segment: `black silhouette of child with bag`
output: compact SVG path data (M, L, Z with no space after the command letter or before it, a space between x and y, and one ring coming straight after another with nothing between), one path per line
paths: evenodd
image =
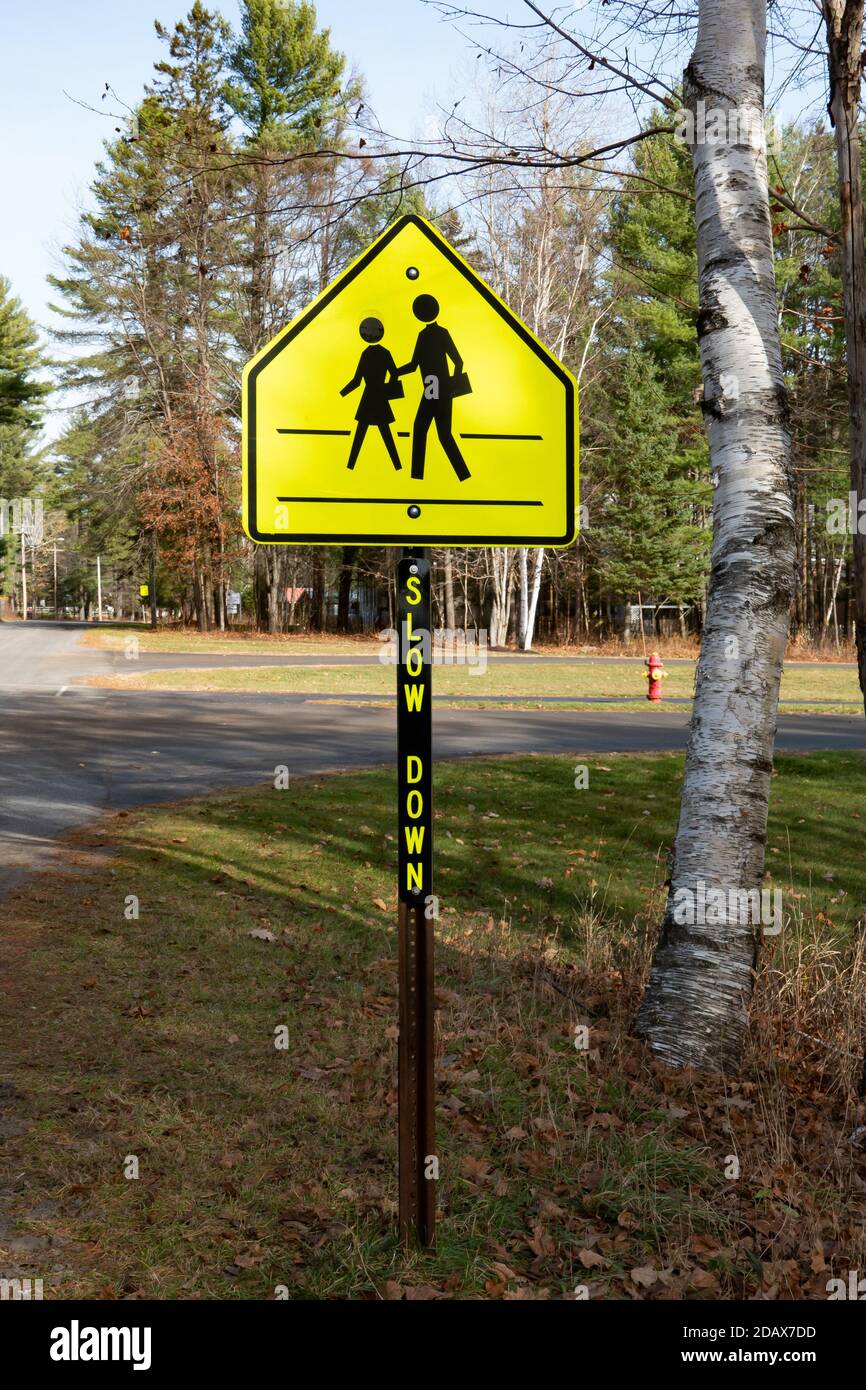
M351 447L347 468L354 469L368 429L372 424L378 428L395 470L401 470L401 464L390 426L395 420L389 401L404 396L403 387L398 378L396 365L389 350L380 344L385 328L380 320L370 317L362 321L359 328L360 336L369 346L362 352L355 375L339 394L345 397L364 383L364 389L355 417L357 424Z

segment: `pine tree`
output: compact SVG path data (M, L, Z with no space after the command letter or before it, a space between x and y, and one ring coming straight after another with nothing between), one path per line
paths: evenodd
M709 545L709 531L694 525L695 508L701 503L702 486L689 479L671 447L672 436L670 398L649 353L635 342L619 352L606 397L605 416L597 431L597 449L602 457L607 486L600 526L599 567L603 582L612 591L629 598L638 596L684 604L696 599L702 592Z
M47 367L35 326L18 299L13 296L9 280L0 275L0 495L7 497L22 495L32 484L35 466L33 445L42 420L42 408L49 386L39 375Z
M43 458L35 446L42 419L42 407L50 386L39 376L47 365L34 324L12 291L8 280L0 275L0 495L0 506L17 498L30 498L44 480ZM18 550L16 537L7 532L8 514L0 525L0 591L10 591L14 585L14 571Z
M688 148L666 135L638 144L634 156L634 177L625 179L621 193L613 204L610 230L613 268L608 280L615 299L615 317L624 338L635 343L650 356L655 376L665 391L669 404L669 422L675 462L684 476L709 481L708 452L701 415L701 367L696 330L698 307L696 238L692 201L692 172Z
M708 519L712 494L700 405L701 371L697 339L697 257L691 191L692 173L688 149L663 135L635 147L633 177L626 178L612 208L610 230L613 266L607 278L614 300L614 323L604 360L605 391L589 467L598 478L603 498L599 530L590 537L603 586L624 598L701 604L710 546Z
M242 0L241 33L231 47L230 66L235 79L226 86L227 99L248 130L250 141L274 148L287 148L295 139L315 140L341 97L340 84L346 59L331 47L330 30L318 30L315 5L303 0Z
M186 580L192 587L199 625L222 621L226 566L237 532L234 448L227 418L235 400L233 268L238 257L234 216L237 178L228 128L232 115L224 100L224 57L229 27L197 1L173 31L156 26L168 50L127 132L108 145L92 188L94 208L83 216L79 243L66 249L69 273L51 281L63 296L69 328L59 336L79 346L80 357L65 370L66 385L90 388L97 402L91 424L96 431L106 474L113 475L138 528L153 530L164 521L164 510L155 503L161 471L168 470L178 508L177 523L186 529ZM204 487L209 504L203 508L191 491L185 506L177 498L178 459L191 488ZM185 466L193 450L201 467L191 472Z
M329 31L316 29L316 7L305 0L244 0L240 34L231 45L228 57L230 76L224 87L225 98L247 133L242 150L247 177L246 257L249 268L247 321L242 346L247 356L254 354L280 325L276 322L281 306L275 293L276 274L287 231L301 219L300 212L307 200L302 193L316 167L312 161L292 161L287 156L312 151L333 131L334 120L344 101L340 86L345 61L343 55L331 48Z

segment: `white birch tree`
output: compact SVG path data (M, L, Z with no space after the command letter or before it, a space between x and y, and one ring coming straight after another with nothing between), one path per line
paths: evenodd
M684 100L692 121L700 300L698 325L704 386L704 409L714 487L712 568L667 909L635 1032L668 1064L733 1071L739 1063L747 1021L759 927L742 911L743 894L761 889L778 696L794 583L794 524L787 397L783 380L769 213L763 103L767 12L766 0L701 0L696 45L685 74ZM700 138L702 115L713 113L713 138ZM698 910L713 889L711 910Z

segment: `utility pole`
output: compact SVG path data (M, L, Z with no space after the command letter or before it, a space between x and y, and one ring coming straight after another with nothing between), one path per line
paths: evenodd
M53 584L54 606L54 616L55 622L58 618L58 599L57 576L57 546L55 542L53 545Z
M97 559L97 622L102 623L102 587L101 564L101 558L98 554Z
M27 621L28 598L27 593L26 554L26 546L24 530L22 525L21 536L22 581L22 598L23 620Z

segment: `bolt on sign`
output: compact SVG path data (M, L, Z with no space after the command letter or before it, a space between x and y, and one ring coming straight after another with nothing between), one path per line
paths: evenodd
M413 214L394 223L303 312L252 359L244 371L244 526L251 539L258 542L565 546L575 538L577 501L577 386L572 376L431 225Z
M439 912L433 889L431 564L425 548L430 545L568 545L577 533L578 388L571 375L429 223L410 215L394 223L297 318L254 357L243 372L244 526L252 541L263 543L404 545L397 572L397 679L399 1042L398 1075L399 1219L402 1236L430 1246L434 1238L439 1161L435 1144L433 924Z

